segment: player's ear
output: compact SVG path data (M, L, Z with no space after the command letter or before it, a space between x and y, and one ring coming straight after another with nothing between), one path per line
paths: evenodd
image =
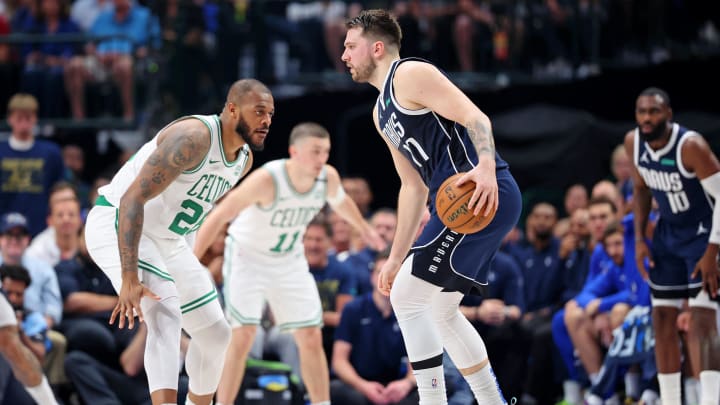
M673 115L673 113L672 108L668 107L668 121L672 121Z
M385 44L381 41L376 41L373 45L373 51L376 56L379 56L383 54L385 50Z

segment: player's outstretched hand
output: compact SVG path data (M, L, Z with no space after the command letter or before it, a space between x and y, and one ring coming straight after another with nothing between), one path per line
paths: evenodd
M702 282L703 288L713 299L717 297L718 286L720 275L717 259L718 250L717 245L709 244L704 254L696 265L691 278L695 278L699 273L702 277Z
M636 240L635 247L635 254L636 266L641 275L643 279L647 281L649 278L645 263L646 259L650 268L654 268L654 262L652 258L647 245L644 241Z
M392 259L388 259L383 265L380 271L378 279L378 288L379 292L388 297L397 274L399 272L402 262L397 261Z
M143 315L140 302L143 297L148 297L155 300L159 300L161 298L146 287L135 277L134 279L124 280L118 297L118 301L110 316L109 324L114 324L117 317L118 321L118 326L120 329L124 328L126 317L128 324L128 329L133 329L134 325L134 315L137 314L140 322L144 321Z
M474 193L468 203L468 209L473 211L475 215L487 216L497 210L499 198L498 195L498 187L495 170L494 160L491 165L480 163L475 167L463 175L456 183L457 187L468 181L473 181L476 185ZM480 210L485 207L483 212Z

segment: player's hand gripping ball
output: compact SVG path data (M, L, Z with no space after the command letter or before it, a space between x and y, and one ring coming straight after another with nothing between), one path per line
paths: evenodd
M494 209L488 216L474 215L472 210L468 208L468 204L472 196L476 186L474 182L470 181L466 182L460 186L455 185L456 181L465 173L457 173L444 181L438 190L436 196L436 209L439 217L443 224L453 231L464 234L468 234L475 233L485 228L492 220L496 213ZM481 213L485 211L485 207L481 207Z

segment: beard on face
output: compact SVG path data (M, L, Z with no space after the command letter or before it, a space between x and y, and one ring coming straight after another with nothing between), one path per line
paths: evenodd
M549 229L536 229L535 232L535 237L539 240L545 241L550 240L553 234L551 228L547 228Z
M245 121L241 116L238 124L236 127L236 131L241 137L249 146L251 150L256 151L262 151L264 148L264 141L255 142L252 140L250 128Z
M377 66L374 60L371 59L367 65L363 67L364 66L354 66L355 72L355 76L352 77L354 81L360 83L367 82Z
M646 142L651 142L659 139L665 134L667 127L667 123L663 122L655 127L649 132L643 132L641 129L639 132L642 140Z

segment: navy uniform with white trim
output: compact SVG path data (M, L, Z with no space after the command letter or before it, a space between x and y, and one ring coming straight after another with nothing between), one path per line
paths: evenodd
M720 396L720 374L706 356L701 356L701 348L720 344L717 333L716 320L718 283L720 276L717 259L720 246L720 209L713 204L720 196L720 163L703 137L672 122L672 111L668 94L661 89L651 87L642 91L636 100L635 113L637 128L626 134L624 144L629 156L633 156L635 167L633 174L634 199L635 257L638 269L644 277L649 278L652 294L653 324L660 396L664 405L681 405L681 355L676 323L677 316L686 298L690 313L688 356L693 367L693 373L699 375L702 388L700 403L717 403ZM642 233L646 228L651 207L651 196L657 201L660 214L651 245L646 242Z
M695 266L707 248L709 232L712 227L713 203L702 186L695 173L688 172L684 167L681 153L683 144L691 137L702 135L673 123L668 144L656 151L643 141L637 128L634 137L634 161L639 173L650 190L659 207L660 217L654 232L651 249L655 265L649 273L651 290L655 298L667 299L695 297L701 289L702 283L700 275L691 278Z
M472 234L459 234L446 228L439 219L434 203L429 204L431 219L409 253L414 254L412 274L426 281L452 291L467 293L474 289L482 291L486 285L489 266L504 237L517 222L521 209L521 199L518 187L508 168L508 164L496 152L495 157L499 197L498 210L492 222L482 231ZM429 201L434 202L436 193L443 181L456 173L470 171L478 161L477 154L465 127L456 122L446 119L428 108L409 111L396 102L393 92L393 77L399 65L409 60L426 61L415 58L406 58L395 61L390 68L377 101L378 122L383 134L413 165L429 189Z

